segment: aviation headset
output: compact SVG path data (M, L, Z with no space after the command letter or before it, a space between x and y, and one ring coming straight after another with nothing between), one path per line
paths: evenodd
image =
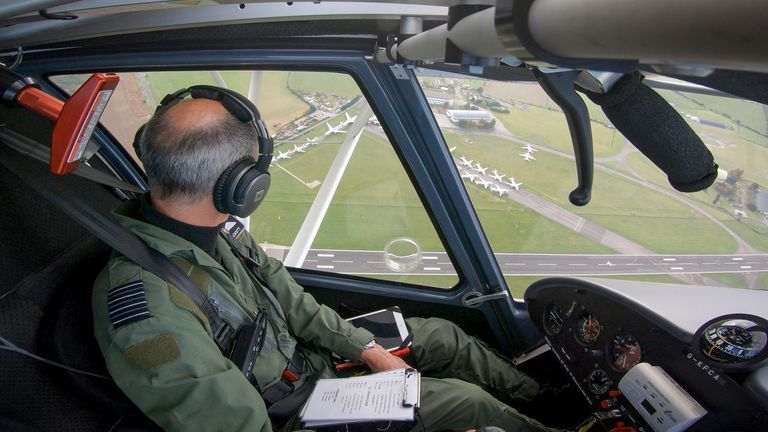
M228 112L241 122L254 124L258 135L259 158L255 161L252 156L247 156L235 162L224 170L218 178L213 189L213 199L215 207L219 212L244 217L252 214L265 198L271 182L268 170L273 155L273 143L255 105L245 97L231 90L205 85L195 85L164 96L155 113L168 109L188 97L214 100L220 102ZM146 124L137 129L133 145L137 155L141 159L140 144Z

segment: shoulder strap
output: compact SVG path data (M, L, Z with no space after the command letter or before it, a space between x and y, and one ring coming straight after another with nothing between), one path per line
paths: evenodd
M259 260L258 253L253 249L243 244L238 240L238 236L244 231L244 227L240 221L232 215L229 219L220 233L229 246L232 251L238 258L246 271L253 281L264 293L275 310L282 319L285 319L285 315L278 301L267 284L254 269L259 267Z
M0 144L0 163L11 172L87 230L127 258L184 292L201 310L208 320L213 333L213 339L223 354L228 355L232 347L235 335L235 329L219 317L208 300L190 278L168 258L160 252L152 248L134 233L100 212L94 209L86 202L70 192L58 179L51 179L51 173L30 172L22 168L23 164L15 161L22 161L23 156Z

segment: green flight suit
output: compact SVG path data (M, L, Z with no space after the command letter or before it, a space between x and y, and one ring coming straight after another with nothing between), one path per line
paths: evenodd
M270 287L287 317L280 320L265 294L251 282L247 273L224 240L219 237L216 248L221 255L221 264L189 241L141 220L137 212L139 204L135 199L115 210L117 220L179 265L204 292L223 318L235 327L253 318L258 310L267 311L271 317L266 339L253 370L259 392L220 351L212 339L210 326L201 311L179 290L120 255L113 257L94 283L93 306L95 334L110 373L118 385L141 410L167 431L268 431L272 428L261 393L277 382L295 350L300 348L308 364L306 372L295 385L300 386L311 372L320 378L334 376L327 352L331 351L358 361L365 344L373 338L370 332L351 326L328 307L319 304L297 284L279 261L267 257L247 233L240 237L241 242L258 251L259 275ZM426 430L461 430L494 424L509 431L550 430L523 416L491 396L486 390L501 394L511 400L527 401L536 394L538 387L534 381L516 370L481 343L448 321L414 318L407 321L412 330L415 366L428 376L423 378L421 417Z

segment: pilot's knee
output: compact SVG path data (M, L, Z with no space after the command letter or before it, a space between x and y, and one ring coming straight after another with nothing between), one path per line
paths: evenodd
M416 325L412 327L414 348L429 354L431 357L446 358L452 358L459 347L459 338L464 334L462 330L452 322L439 318L429 318L425 319L421 319L415 323Z

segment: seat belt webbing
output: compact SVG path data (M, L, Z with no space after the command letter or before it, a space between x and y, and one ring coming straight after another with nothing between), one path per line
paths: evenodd
M224 354L228 356L234 341L235 329L219 317L211 304L191 279L167 257L160 252L152 248L134 233L100 212L72 193L63 185L61 180L56 178L46 170L42 174L36 170L28 171L24 169L23 156L4 145L0 145L0 163L7 169L83 227L127 258L176 287L189 297L200 309L208 320L213 333L215 343Z

